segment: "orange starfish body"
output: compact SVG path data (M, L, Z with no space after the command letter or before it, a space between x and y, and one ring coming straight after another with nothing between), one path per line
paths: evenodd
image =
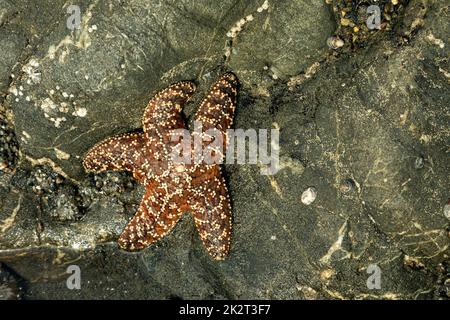
M106 139L89 150L84 159L83 165L87 171L99 173L106 170L131 171L136 179L145 186L145 194L135 215L125 228L118 241L120 247L129 251L141 250L169 233L185 211L190 211L193 215L198 232L209 254L215 259L224 259L228 254L230 247L232 216L228 191L218 163L208 164L203 161L183 164L174 162L171 153L181 141L175 142L172 138L176 130L185 128L185 124L180 114L182 107L191 97L195 89L194 82L185 81L174 84L156 94L146 107L143 117L143 132L124 134ZM234 73L226 73L217 80L195 114L195 120L202 123L204 130L214 129L225 135L232 123L236 100L238 81ZM200 134L203 148L211 143L203 130ZM227 139L223 139L223 151L227 146ZM217 152L220 159L223 159L223 153Z

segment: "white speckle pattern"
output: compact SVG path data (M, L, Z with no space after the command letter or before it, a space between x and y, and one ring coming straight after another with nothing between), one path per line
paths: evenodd
M240 32L241 32L246 24L254 20L254 14L250 14L243 18L242 18L235 23L232 28L228 31L226 35L230 38L232 39L236 38L239 33ZM265 1L261 6L257 8L256 13L261 13L269 8L269 2L266 0ZM225 54L230 55L230 51Z
M79 117L85 117L87 114L87 109L83 107L79 107L81 108L77 108L75 112L75 115Z

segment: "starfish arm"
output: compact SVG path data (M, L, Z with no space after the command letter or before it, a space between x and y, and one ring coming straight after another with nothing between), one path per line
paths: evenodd
M167 194L167 190L161 187L161 183L154 182L146 186L146 192L136 213L132 219L124 229L118 241L120 247L125 250L130 251L142 250L164 236L171 231L186 209L181 204L181 197L177 194Z
M233 73L229 72L224 74L215 82L208 95L202 102L195 116L196 121L201 122L204 130L213 129L217 129L223 133L231 126L236 103L238 82L237 78Z
M156 94L149 102L144 112L143 119L143 128L145 133L149 136L159 135L163 132L172 129L184 128L184 122L180 115L180 112L183 104L187 102L195 91L195 83L188 81L182 81L172 85Z
M95 145L86 154L84 158L83 165L86 171L98 173L107 170L126 171L130 171L136 174L141 174L140 169L145 160L142 151L145 145L144 133L127 133L108 138Z
M218 167L215 169L219 172L192 191L192 201L189 209L192 213L201 239L210 255L217 260L223 260L228 254L230 247L232 220L231 206L225 182L221 175Z

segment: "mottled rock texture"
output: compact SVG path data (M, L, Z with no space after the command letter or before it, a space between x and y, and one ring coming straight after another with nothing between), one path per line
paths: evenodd
M399 1L395 8L382 1L338 1L266 1L153 1L80 1L81 27L73 31L67 28L67 1L0 1L0 261L26 282L24 298L121 298L366 299L433 299L449 297L449 221L443 212L450 196L448 149L450 116L449 1ZM280 170L273 176L261 175L259 165L224 165L232 202L234 221L231 255L223 262L215 262L205 253L191 217L186 214L170 234L148 250L133 254L118 250L116 239L137 208L144 189L127 173L85 174L81 158L90 147L109 135L140 129L143 110L154 92L178 80L195 80L199 85L199 91L183 112L189 123L201 97L215 78L225 70L232 70L241 81L234 128L280 129ZM366 7L373 2L383 6L382 30L363 30ZM66 288L67 266L77 264L82 270L82 290L71 290ZM381 271L381 289L369 289L367 268L374 263ZM318 197L309 206L301 203L301 195L309 186L315 189ZM330 49L326 40L334 35L345 42L339 49Z

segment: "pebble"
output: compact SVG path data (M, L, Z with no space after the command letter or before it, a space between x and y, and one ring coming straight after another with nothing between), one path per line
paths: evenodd
M308 205L312 204L315 200L317 196L317 193L315 188L313 187L309 187L303 192L301 198L301 202L306 205Z
M327 38L327 43L328 47L335 50L336 49L340 48L344 46L344 41L338 37L334 36Z
M444 207L444 215L449 221L450 219L450 199L447 204Z

